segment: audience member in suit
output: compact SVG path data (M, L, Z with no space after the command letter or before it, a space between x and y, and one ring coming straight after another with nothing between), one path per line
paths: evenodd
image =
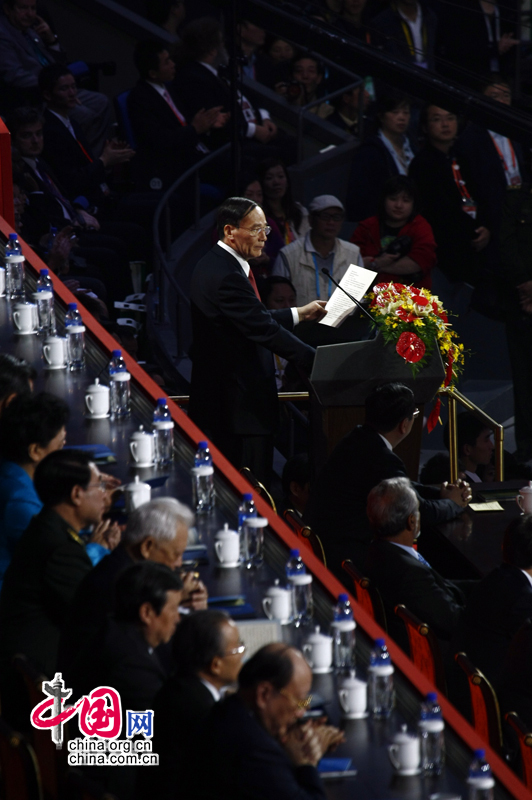
M277 643L262 647L243 667L239 675L239 692L215 704L201 732L201 746L197 751L191 774L194 780L194 796L200 800L243 800L254 796L282 800L324 800L326 795L316 765L329 748L343 740L343 734L334 727L318 723L298 724L309 704L312 674L300 651L285 644ZM204 753L209 753L209 769L205 768Z
M418 412L415 406L414 395L408 387L398 383L389 383L374 389L367 397L365 403L365 424L357 427L337 445L311 489L311 498L306 516L311 527L320 536L326 554L328 567L341 580L345 579L341 566L342 559L351 558L359 569L363 567L371 537L366 511L368 495L372 488L388 477L406 477L406 468L401 459L392 450L409 435ZM445 483L438 489L416 483L412 484L419 498L422 528L455 518L468 505L471 495L469 484L459 481L455 485Z
M90 144L76 120L71 118L71 110L77 107L78 99L78 91L74 76L68 68L62 65L56 64L43 68L39 75L39 88L42 98L46 104L45 117L45 157L71 198L84 194L93 205L102 205L110 193L107 183L109 169L115 165L127 163L135 153L129 146L107 140L100 156L91 148Z
M412 546L421 533L419 498L409 480L403 477L385 479L369 493L367 507L367 514L373 533L373 539L369 547L365 565L365 572L380 592L386 615L389 633L408 654L408 638L404 624L394 613L395 606L402 603L414 614L429 625L439 639L447 642L455 630L464 611L467 593L471 591L474 581L454 582L441 577Z
M392 57L422 68L435 70L435 54L437 23L437 16L427 3L420 3L415 0L398 0L371 20L373 41L379 48Z
M431 226L437 243L438 267L451 282L461 281L472 282L478 281L490 241L489 217L471 173L468 161L463 157L458 161L454 146L458 131L458 120L455 114L430 103L423 111L421 119L426 139L425 145L415 157L410 166L409 175L418 187L421 204L420 210Z
M137 43L133 60L141 78L129 95L127 101L128 111L135 139L136 155L132 163L133 177L139 190L155 190L166 189L186 170L201 159L209 150L199 138L214 128L224 127L227 116L221 112L221 106L199 109L188 123L172 95L171 83L175 76L175 64L164 44L149 39Z
M166 565L145 561L128 567L117 579L115 590L115 612L104 623L92 639L87 640L78 652L76 661L69 675L75 698L86 695L99 686L113 687L120 695L123 716L121 738L126 738L126 710L139 711L153 709L153 700L169 675L158 655L158 648L169 643L180 620L179 608L183 588L181 577ZM107 792L128 800L132 800L138 770L135 766L115 766L90 767L90 776L102 783ZM157 717L153 728L157 729Z
M36 371L33 366L24 360L7 353L0 353L0 416L16 396L33 392L33 384L37 376Z
M7 0L3 5L3 13L0 17L0 76L11 92L10 101L11 106L39 102L38 77L43 66L66 62L66 56L59 43L57 36L46 21L36 14L36 0ZM91 145L97 154L101 152L110 129L111 121L111 103L104 94L83 89L78 92L78 104L71 108L69 114L83 129Z
M502 715L510 711L515 711L527 726L528 730L532 730L532 618L529 618L520 629L512 641L501 672L501 679L495 687L499 702Z
M239 43L244 59L242 70L245 77L273 88L276 76L276 71L272 60L261 51L266 41L266 33L265 29L258 26L250 20L242 19L237 25L237 32L239 39Z
M532 515L528 514L512 520L503 536L503 563L484 578L473 591L468 601L465 612L451 642L452 647L451 654L461 651L465 652L477 668L483 672L493 685L498 685L504 676L503 663L512 639L526 619L532 616Z
M528 176L521 144L473 122L469 122L457 141L456 146L457 153L466 159L473 179L478 189L479 198L485 206L494 243L498 245L502 211L508 187L515 189L527 182ZM484 96L510 107L512 100L512 94L510 84L499 76L493 76L483 88Z
M78 586L93 567L83 541L79 535L80 530L100 524L105 507L105 495L102 489L102 476L88 454L72 450L57 450L42 460L35 471L34 486L44 507L32 520L19 541L5 575L0 598L0 623L2 631L0 642L0 668L2 684L3 712L8 719L16 720L21 707L17 703L17 678L11 666L12 657L19 652L25 654L42 674L53 677L55 671L60 632Z
M192 355L193 360L189 415L237 468L248 466L258 479L269 486L273 457L273 437L279 425L279 410L272 352L293 361L306 372L310 370L315 352L290 332L300 321L321 318L324 314L323 304L317 301L299 308L268 311L260 301L255 281L248 262L261 255L267 236L266 219L262 210L256 203L245 198L228 198L218 210L217 222L219 241L205 257L198 262L192 275L190 292L193 336Z
M476 89L483 76L491 74L501 74L506 78L513 77L516 49L521 44L516 35L515 4L503 3L501 8L496 0L470 0L466 3L454 4L438 3L436 8L438 15L438 29L439 71L462 84L471 85Z
M376 107L377 132L366 138L353 157L346 203L348 219L357 222L377 215L383 187L387 180L400 174L407 175L414 153L406 134L410 119L410 102L406 97L391 93L377 102Z
M41 511L43 505L33 484L33 477L38 464L50 453L63 447L66 440L66 426L69 416L68 405L60 398L44 392L36 395L26 394L14 398L0 419L0 587L17 543L33 517Z
M137 562L150 561L163 564L174 570L180 568L187 542L189 529L193 522L193 513L175 498L165 497L156 499L144 504L129 515L128 522L119 546L92 571L80 585L72 601L61 636L59 655L59 667L66 672L82 643L94 634L114 609L115 583L119 575L128 567ZM195 578L194 573L187 573L184 577L184 601L193 609L206 608L207 593L203 584Z
M67 227L70 235L76 234L75 248L72 257L74 274L81 273L80 278L103 280L112 300L120 300L130 292L131 280L127 247L120 236L124 231L122 224L104 223L102 231L97 220L72 201L51 168L42 157L44 144L43 131L43 118L37 109L30 107L19 107L8 117L8 126L12 135L14 163L24 179L21 183L26 191L28 200L22 215L24 237L38 252L43 236L47 240L51 226L60 231ZM126 224L126 230L137 231L137 227Z
M140 779L146 778L145 790L149 789L161 800L192 796L194 787L185 785L187 767L197 748L203 749L199 735L201 727L214 704L220 700L224 689L237 681L245 648L240 639L239 629L225 612L217 610L203 610L183 618L172 641L172 648L175 664L175 672L158 693L153 704L154 716L157 721L154 731L153 748L159 755L159 767L155 775L140 775Z
M183 43L188 62L179 70L175 79L176 94L187 118L192 118L200 109L221 106L224 112L231 112L231 93L228 83L219 76L219 68L225 65L228 59L220 24L211 17L196 20L188 25L183 32ZM252 169L257 161L280 154L291 163L295 158L295 141L278 129L265 108L257 109L239 90L237 119L231 120L231 125L237 125L242 144L245 168ZM213 149L231 140L231 126L227 125L212 133L207 142Z

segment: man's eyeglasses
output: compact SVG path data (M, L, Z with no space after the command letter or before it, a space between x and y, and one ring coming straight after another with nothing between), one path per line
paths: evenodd
M412 415L412 419L414 419L418 417L420 413L420 410L416 408L413 412Z
M339 213L333 214L325 212L317 212L316 215L319 219L326 222L328 221L339 222L343 222L345 218L345 214Z
M242 642L240 642L239 646L235 648L224 653L224 656L229 656L237 654L241 655L241 654L245 653L246 649L247 649L246 645Z
M88 491L92 489L99 489L103 492L105 492L106 491L108 487L107 480L102 477L103 478L99 478L97 482L88 485L86 491Z
M278 693L290 701L294 705L297 710L304 710L308 709L312 701L312 694L303 700L299 700L286 690L282 689Z
M262 227L257 227L250 229L244 228L242 227L239 229L248 231L252 236L258 236L262 232L267 236L270 234L272 229L271 226L266 226Z

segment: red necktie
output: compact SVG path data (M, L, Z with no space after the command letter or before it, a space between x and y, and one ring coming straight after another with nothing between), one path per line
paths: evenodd
M164 90L163 95L162 95L165 100L179 121L182 126L186 126L186 121L184 117L180 113L173 102L167 90Z
M252 271L250 266L249 274L248 278L257 297L260 302L262 302L258 289L255 278Z

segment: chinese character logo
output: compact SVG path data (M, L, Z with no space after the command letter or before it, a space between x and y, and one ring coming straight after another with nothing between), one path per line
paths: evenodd
M149 710L141 712L127 710L127 738L130 738L138 734L143 734L146 738L151 738L153 734L153 711Z
M31 714L31 722L34 727L40 729L51 729L52 739L57 749L61 749L63 741L63 723L75 715L79 713L79 726L84 735L91 737L97 736L106 739L116 739L120 734L122 722L122 714L120 694L110 687L99 687L70 706L65 706L64 701L70 697L73 689L65 689L61 673L56 673L52 682L43 683L42 690L48 697L34 708Z

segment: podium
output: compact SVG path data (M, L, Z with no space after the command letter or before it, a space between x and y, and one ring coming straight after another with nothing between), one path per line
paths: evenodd
M439 349L435 346L430 361L414 378L410 367L396 351L393 343L386 344L378 333L374 339L318 347L309 383L310 401L311 459L314 476L319 472L337 443L358 424L363 424L365 416L364 406L367 395L378 386L391 382L399 382L408 386L414 393L415 401L421 412L415 421L411 433L395 450L404 462L410 479L417 480L423 423L423 406L433 399L445 376Z

